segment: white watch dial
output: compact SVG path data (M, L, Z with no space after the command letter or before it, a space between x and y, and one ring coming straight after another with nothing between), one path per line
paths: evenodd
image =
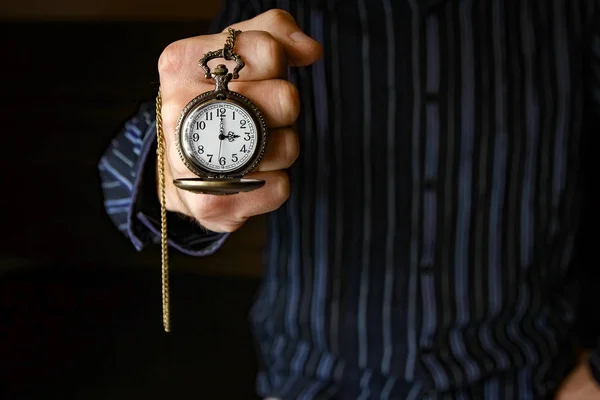
M253 120L247 111L234 103L223 101L217 101L197 109L185 120L183 128L183 145L187 151L200 165L211 171L225 173L238 169L246 165L252 158L256 150L257 138L257 128Z

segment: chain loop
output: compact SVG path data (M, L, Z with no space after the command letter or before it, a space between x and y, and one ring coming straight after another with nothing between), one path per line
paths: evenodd
M165 165L166 141L163 129L162 110L162 95L160 87L159 87L156 99L156 123L157 145L157 164L160 196L161 220L161 253L162 293L163 325L165 332L170 332L171 328L170 313L170 295L167 222L166 196ZM200 66L204 69L207 74L209 73L206 63L209 59L214 58L218 55L227 59L234 59L237 64L232 77L237 78L237 73L244 65L243 61L233 50L237 36L242 32L229 28L229 33L223 49L215 52L207 53L200 62Z
M240 30L236 30L230 27L229 29L228 27L228 35L224 48L226 50L234 51L233 50L235 44L235 41L237 37L241 32Z
M157 165L159 174L160 205L161 209L161 263L162 283L161 287L162 291L163 325L165 332L170 332L170 307L168 257L167 224L166 199L166 195L164 166L166 147L166 141L164 136L162 118L162 94L159 88L156 100L156 120L157 142Z
M232 72L232 78L236 80L239 76L239 72L245 65L245 64L241 56L234 52L235 41L237 37L241 32L241 31L230 28L228 30L228 35L224 47L218 50L207 52L199 61L200 67L204 70L206 79L211 79L211 72L208 63L211 59L222 58L226 60L233 60L237 63Z

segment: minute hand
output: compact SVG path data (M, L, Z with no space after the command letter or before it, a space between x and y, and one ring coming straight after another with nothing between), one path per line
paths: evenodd
M224 121L222 116L221 115L220 123L219 142L219 148L218 161L220 165L221 152L222 144L225 137L224 134Z

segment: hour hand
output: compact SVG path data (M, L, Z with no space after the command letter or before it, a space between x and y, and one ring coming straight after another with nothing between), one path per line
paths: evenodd
M235 134L234 132L230 131L229 131L226 137L228 137L227 138L229 142L233 142L236 139L240 137L240 136Z

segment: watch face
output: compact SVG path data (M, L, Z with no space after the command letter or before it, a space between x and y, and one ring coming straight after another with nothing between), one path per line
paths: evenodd
M185 153L198 166L207 171L219 174L226 174L243 168L253 161L258 145L258 128L253 117L245 108L234 102L217 100L194 107L182 122L181 131L181 144Z

